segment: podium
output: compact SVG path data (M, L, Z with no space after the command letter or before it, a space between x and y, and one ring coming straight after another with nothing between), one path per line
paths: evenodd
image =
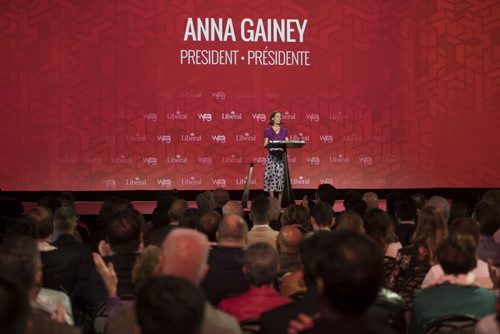
M284 168L284 187L282 200L281 205L283 207L287 207L291 204L295 204L295 199L292 187L288 163L287 150L289 148L300 148L305 145L305 141L301 140L295 140L293 141L269 141L267 148L283 148L283 153L282 157Z

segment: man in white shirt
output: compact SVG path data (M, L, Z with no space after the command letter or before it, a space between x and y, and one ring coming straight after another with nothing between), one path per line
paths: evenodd
M254 198L251 204L251 209L250 218L253 222L253 226L248 233L248 245L258 242L265 242L276 248L276 242L277 236L279 232L274 230L269 226L270 218L270 202L268 198L261 196Z

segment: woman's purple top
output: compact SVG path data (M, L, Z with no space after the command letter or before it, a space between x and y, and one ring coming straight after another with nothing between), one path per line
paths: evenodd
M269 139L270 140L285 140L288 136L288 130L285 128L281 127L278 133L275 132L272 128L273 127L268 127L270 128L265 129L264 133L264 137Z

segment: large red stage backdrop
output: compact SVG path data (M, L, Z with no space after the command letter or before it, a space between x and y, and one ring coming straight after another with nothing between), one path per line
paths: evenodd
M313 188L328 181L340 188L500 187L500 2L496 0L471 1L447 0L233 1L52 0L0 1L0 187L5 190L211 189L217 187L242 190L249 162L256 162L252 189L261 189L266 152L263 146L263 134L270 112L280 109L292 139L303 139L307 144L301 149L288 152L294 188Z

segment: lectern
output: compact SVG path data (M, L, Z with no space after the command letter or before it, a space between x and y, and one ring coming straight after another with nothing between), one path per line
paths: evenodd
M282 156L284 168L284 187L282 200L281 205L283 207L287 207L291 204L295 204L295 199L292 187L288 163L287 150L289 148L301 148L306 143L302 140L297 140L293 141L269 141L267 148L282 148L284 152Z

